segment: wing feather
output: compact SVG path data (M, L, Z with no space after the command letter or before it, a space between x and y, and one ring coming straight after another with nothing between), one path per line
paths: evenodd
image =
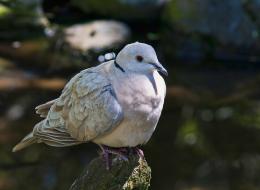
M43 104L39 105L35 108L37 114L39 114L41 118L42 116L44 119L47 115L51 106L55 103L56 99L52 100Z
M36 125L33 132L34 134L40 141L53 146L69 146L91 140L107 133L120 124L123 117L122 109L118 102L113 88L108 79L98 72L95 72L90 69L87 69L74 76L67 84L63 90L61 96L54 101L52 101L46 119ZM41 105L37 107L37 111L47 107L51 103L47 103L46 106Z

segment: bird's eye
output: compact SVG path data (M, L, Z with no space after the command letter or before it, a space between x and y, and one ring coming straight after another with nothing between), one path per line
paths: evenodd
M137 55L136 58L136 59L138 62L142 62L143 61L143 57L141 55Z

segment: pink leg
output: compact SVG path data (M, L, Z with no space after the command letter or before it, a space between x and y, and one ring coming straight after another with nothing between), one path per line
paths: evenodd
M106 168L108 170L109 170L111 166L110 153L106 150L109 149L105 146L100 145L100 146L102 150L102 156L105 162Z
M139 157L144 158L144 154L143 152L138 146L134 147L128 147L114 148L103 145L100 145L100 146L102 150L102 155L105 162L106 168L108 171L111 167L111 160L110 155L114 154L115 155L119 157L121 159L125 161L128 161L128 158L129 154L137 154Z
M119 156L119 158L125 161L128 161L127 155L128 157L128 152L127 148L113 148L109 147L107 150L108 153L113 154Z
M105 162L106 168L108 171L111 167L111 160L110 155L113 154L117 156L121 159L125 161L128 161L127 155L128 157L128 152L127 148L121 147L123 148L114 148L103 145L100 145L100 146L102 150L102 155Z
M136 153L139 157L144 158L144 154L142 150L137 146L133 148Z

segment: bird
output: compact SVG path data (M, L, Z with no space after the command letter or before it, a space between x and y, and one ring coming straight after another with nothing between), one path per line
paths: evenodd
M66 84L59 97L36 107L36 113L44 119L35 125L32 131L26 136L13 148L13 153L35 143L44 143L51 146L58 147L65 147L88 142L92 142L100 146L106 157L110 153L118 153L120 149L127 148L134 148L146 144L154 132L162 112L166 91L166 85L164 79L161 75L168 75L167 71L158 60L156 53L153 47L145 43L136 42L125 45L114 59L102 63L95 67L88 68L78 73Z

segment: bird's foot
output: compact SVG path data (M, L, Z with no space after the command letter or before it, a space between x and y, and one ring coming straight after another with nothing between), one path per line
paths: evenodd
M125 161L128 161L128 149L123 147L121 148L114 148L103 145L100 146L102 150L102 155L106 165L106 168L108 171L111 167L111 160L110 156L112 155L116 155L117 156L121 159Z
M107 150L106 152L106 147L102 148L102 156L105 163L106 169L109 170L111 166L111 163L110 154Z
M108 148L107 151L109 153L113 155L113 154L117 156L121 159L125 161L128 161L128 152L127 148Z
M133 147L134 154L135 152L140 158L144 158L144 154L142 150L137 146L135 147Z
M106 168L108 171L111 167L111 155L115 155L119 157L119 159L126 161L128 161L128 156L131 154L135 154L139 156L140 158L144 158L144 154L143 152L138 146L134 147L127 147L115 148L103 145L100 145L100 146L102 150L102 155L105 162Z

